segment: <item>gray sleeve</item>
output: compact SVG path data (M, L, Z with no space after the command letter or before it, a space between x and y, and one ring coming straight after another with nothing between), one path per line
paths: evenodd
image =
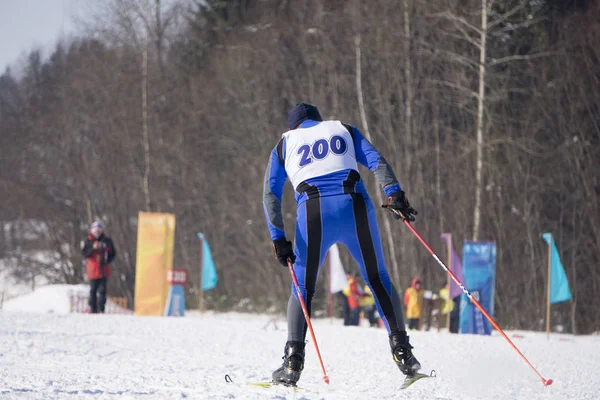
M386 193L388 195L397 190L401 190L397 179L391 167L382 155L379 160L377 167L374 171L374 175L381 186Z
M276 147L271 153L265 173L263 185L263 206L270 233L273 240L285 237L284 225L282 211L282 200L283 190L287 176L285 169L278 155Z

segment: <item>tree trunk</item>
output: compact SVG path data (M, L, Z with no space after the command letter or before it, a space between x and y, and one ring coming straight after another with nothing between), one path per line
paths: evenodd
M440 136L439 111L439 106L437 102L433 106L433 132L435 136L436 169L436 205L439 216L439 233L444 232L444 222L442 206L441 181L441 159Z
M156 31L156 39L157 59L162 79L165 79L166 75L165 76L163 57L163 44L164 28L161 21L161 7L160 0L155 0L155 4L156 10L155 9Z
M367 140L371 141L366 115L363 98L361 68L361 59L360 34L356 34L355 39L356 67L356 85L359 108L364 134ZM399 273L392 233L389 218L384 218L383 222L385 234L388 245L392 268L392 279L395 284L399 284ZM383 204L383 200L380 189L375 192L376 204Z
M487 22L487 0L482 0L482 13L481 28L480 51L479 78L479 89L477 115L477 140L475 196L474 221L473 230L473 241L477 241L479 237L481 209L482 184L483 162L483 122L485 87L485 74L486 70L485 61L486 56Z
M143 178L143 189L145 201L145 207L146 211L151 211L149 180L150 170L150 152L148 128L148 118L147 85L148 63L148 39L149 31L147 31L144 37L143 57L142 66L142 120L143 142L145 166ZM149 7L148 0L145 0L145 13L147 17Z
M405 132L409 145L412 145L412 111L413 95L411 83L412 83L412 75L410 53L410 27L409 4L409 0L404 0L404 25L405 47L404 65L405 73L406 100L405 109Z

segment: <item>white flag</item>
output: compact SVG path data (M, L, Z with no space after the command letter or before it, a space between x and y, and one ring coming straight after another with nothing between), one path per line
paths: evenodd
M339 250L336 243L329 250L328 255L330 270L330 289L331 293L336 293L344 289L348 284L345 271L340 258L339 254Z

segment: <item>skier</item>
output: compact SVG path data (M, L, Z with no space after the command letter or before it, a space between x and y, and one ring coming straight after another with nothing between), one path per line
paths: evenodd
M357 163L368 167L374 174L388 197L389 205L410 222L418 212L411 207L392 170L386 161L357 128L334 120L323 121L317 107L302 103L296 105L288 114L288 130L271 152L265 174L263 201L264 209L276 257L284 267L291 262L298 279L299 286L309 312L320 268L328 250L335 242L344 244L358 264L363 279L373 294L378 311L388 332L393 359L403 374L411 378L421 367L414 355L404 325L401 300L386 270L375 210L359 174ZM287 307L288 335L281 367L273 372L272 381L295 385L300 378L304 365L307 325L293 286ZM286 239L281 206L284 183L288 177L294 187L297 206L295 245Z

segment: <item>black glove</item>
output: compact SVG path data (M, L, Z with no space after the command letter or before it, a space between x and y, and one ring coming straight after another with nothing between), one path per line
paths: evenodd
M403 216L398 215L394 212L394 216L397 220L402 218L414 223L415 219L414 215L418 214L417 210L411 207L406 197L404 192L401 190L391 194L388 199L389 200L388 207L389 208L399 211Z
M293 264L296 258L294 254L293 249L292 243L284 238L273 241L273 245L276 259L285 267L288 267L288 259Z

